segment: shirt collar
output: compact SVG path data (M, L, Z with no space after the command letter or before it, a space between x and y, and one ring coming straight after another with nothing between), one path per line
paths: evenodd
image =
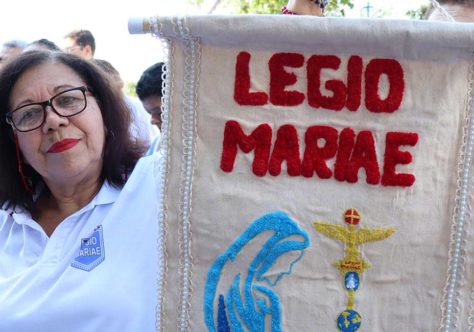
M101 205L113 203L117 200L121 190L122 189L112 186L109 182L105 181L104 182L100 190L88 205L92 205L93 206L97 205Z
M120 193L121 189L113 186L106 181L105 180L99 191L89 203L85 206L79 210L72 215L81 214L86 211L91 210L96 206L100 205L104 205L113 203L117 200ZM28 211L18 208L14 211L14 210L10 208L5 210L13 219L17 224L29 224L29 221L31 221L31 215Z

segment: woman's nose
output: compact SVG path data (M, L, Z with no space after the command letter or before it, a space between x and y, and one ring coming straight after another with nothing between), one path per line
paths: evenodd
M46 106L45 109L45 119L44 123L42 127L43 132L46 133L52 130L56 130L60 127L65 126L69 123L69 119L66 117L61 116L54 111L51 106Z

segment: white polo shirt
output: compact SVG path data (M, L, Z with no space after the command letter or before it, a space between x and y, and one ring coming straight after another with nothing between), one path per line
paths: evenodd
M159 131L157 127L151 124L151 115L146 111L141 102L138 98L125 95L125 101L131 112L131 124L129 130L130 134L135 138L140 140L144 142L148 145L152 142L155 137L159 135Z
M157 284L158 269L161 265L157 249L158 241L158 224L160 188L159 181L160 177L159 158L157 154L141 159L121 191L105 183L90 203L63 221L49 238L29 214L0 210L0 332L54 332L58 331L77 332L93 331L108 332L140 332L155 331L155 313L158 295Z

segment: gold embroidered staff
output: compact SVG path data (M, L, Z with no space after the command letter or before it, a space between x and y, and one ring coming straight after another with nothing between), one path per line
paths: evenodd
M378 241L386 239L395 232L395 228L374 228L356 227L360 221L360 215L356 209L347 209L344 214L344 219L348 226L333 224L315 222L314 227L317 231L326 236L333 239L338 240L345 244L345 256L341 259L333 263L333 264L340 272L345 279L345 286L348 292L348 300L347 309L339 315L338 322L338 326L341 331L356 331L360 326L361 322L361 318L359 314L353 310L355 292L359 286L360 275L367 269L371 267L370 263L362 258L362 254L358 247L365 243ZM347 318L352 316L351 321ZM352 325L352 330L348 327Z

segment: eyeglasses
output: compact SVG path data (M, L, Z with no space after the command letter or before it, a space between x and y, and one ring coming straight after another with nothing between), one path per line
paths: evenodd
M67 47L63 50L65 50L65 52L69 53L73 53L77 51L77 50L82 51L83 48L85 48L81 45L72 45L74 46Z
M61 92L52 97L48 100L41 102L23 105L6 114L6 122L20 132L26 132L34 130L40 127L44 124L46 117L46 107L49 105L56 114L62 117L70 117L78 114L85 110L87 106L86 92L91 92L89 88L83 86L79 87L73 88Z

